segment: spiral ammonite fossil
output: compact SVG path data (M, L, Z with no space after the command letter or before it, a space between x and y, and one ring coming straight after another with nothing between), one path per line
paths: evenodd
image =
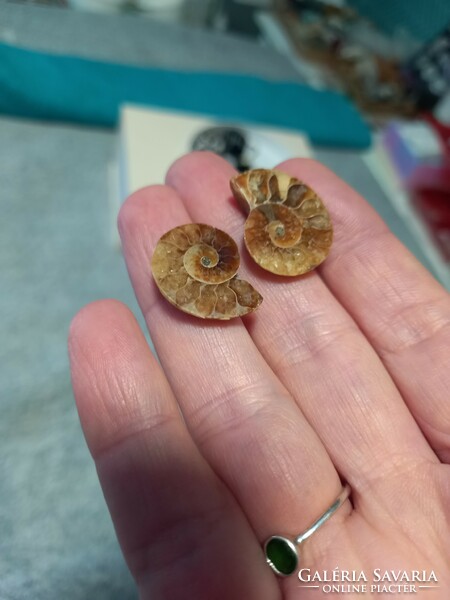
M205 224L187 224L170 230L161 237L155 249L152 260L152 270L155 281L163 296L171 303L182 311L201 318L226 320L242 316L255 310L262 303L262 296L246 281L237 276L240 260L239 252L236 244L230 236L221 230Z
M305 183L282 172L274 170L254 169L233 177L230 183L232 191L239 204L248 214L245 226L244 238L247 249L252 257L263 269L279 275L292 276L300 275L312 270L325 260L332 244L333 232L331 220L328 212L322 201L314 191Z

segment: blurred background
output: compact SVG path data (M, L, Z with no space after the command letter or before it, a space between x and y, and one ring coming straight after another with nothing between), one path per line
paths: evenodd
M127 302L142 323L125 270L115 226L117 212L127 193L143 185L162 182L168 164L190 149L209 149L222 155L237 168L270 167L290 156L314 156L332 169L367 198L401 240L442 283L450 289L450 3L446 0L372 2L368 0L79 0L0 1L0 326L2 343L0 347L0 600L129 599L138 597L119 550L76 416L69 379L66 340L70 319L85 303L108 296Z

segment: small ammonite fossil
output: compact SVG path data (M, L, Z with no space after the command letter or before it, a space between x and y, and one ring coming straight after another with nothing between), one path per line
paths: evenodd
M152 260L152 272L158 288L167 300L181 310L201 318L226 320L244 315L255 310L262 303L262 296L246 281L238 278L237 273L240 262L239 252L236 243L228 234L211 226L203 224L187 224L170 230L161 237L155 249Z
M333 229L329 214L322 201L310 187L301 181L277 170L254 169L235 176L230 183L232 191L240 206L249 214L245 224L244 240L250 254L257 264L272 273L288 276L296 276L310 271L316 267L327 257L332 243Z

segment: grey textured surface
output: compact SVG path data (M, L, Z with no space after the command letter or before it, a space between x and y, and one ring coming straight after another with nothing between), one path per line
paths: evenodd
M239 37L205 30L167 24L131 15L99 15L72 11L59 8L13 4L0 0L0 40L22 47L115 62L174 69L228 72L251 74L272 79L298 81L299 75L286 58L277 54L274 50Z
M0 328L2 342L0 348L0 599L60 600L65 599L127 600L136 597L131 579L124 564L78 421L71 391L66 346L67 332L71 318L82 305L99 298L114 297L137 309L120 252L111 242L111 219L107 189L107 165L114 147L112 134L60 126L0 120Z

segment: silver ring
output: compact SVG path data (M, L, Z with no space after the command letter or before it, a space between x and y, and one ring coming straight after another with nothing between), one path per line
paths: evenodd
M292 540L282 536L276 535L269 537L264 544L264 550L267 562L274 572L279 576L285 577L291 575L297 570L299 562L299 553L298 546L302 543L323 525L343 504L350 494L350 487L347 483L342 489L340 494L329 508L307 529Z

